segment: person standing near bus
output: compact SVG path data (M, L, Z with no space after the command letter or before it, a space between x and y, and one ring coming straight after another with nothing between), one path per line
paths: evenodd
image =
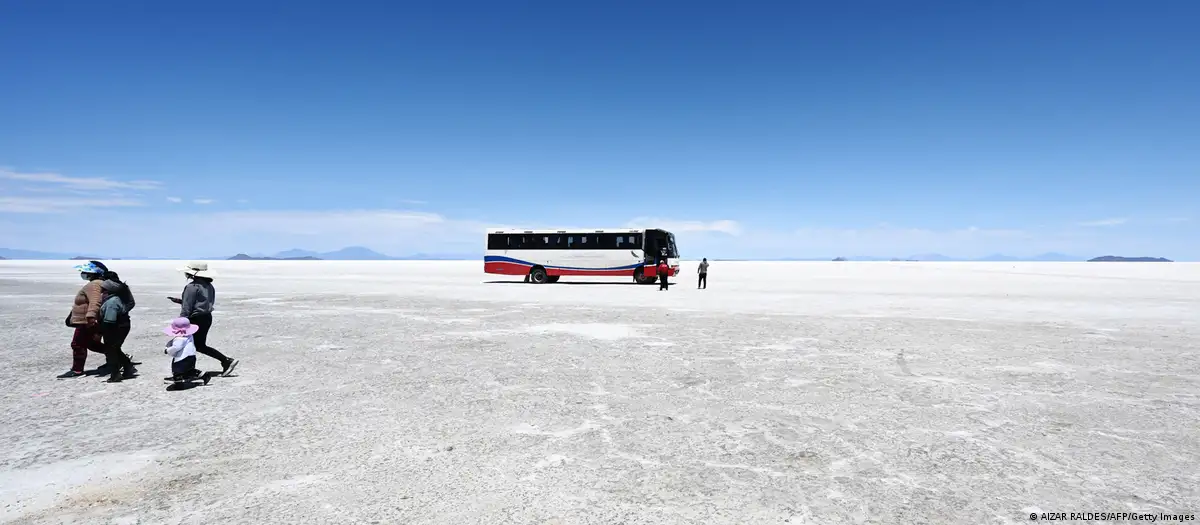
M668 276L669 269L665 259L660 259L657 267L657 271L660 281L660 291L669 289Z
M701 262L698 267L698 289L706 289L707 285L707 272L709 265L705 257Z

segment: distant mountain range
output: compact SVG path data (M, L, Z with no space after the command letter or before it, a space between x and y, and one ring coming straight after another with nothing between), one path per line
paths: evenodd
M1101 256L1089 260L1088 262L1174 262L1166 258L1144 257L1132 257L1110 256Z
M311 256L295 257L257 257L244 254L237 254L237 255L227 258L227 260L279 260L294 261L298 260L319 261L323 259Z
M26 250L14 249L0 248L0 256L6 259L23 260L70 260L75 257L80 254L67 254L43 252Z
M273 254L255 253L240 253L232 256L151 258L147 257L104 257L65 253L57 253L0 248L0 259L17 260L129 260L171 259L178 260L196 259L201 260L316 260L349 261L420 260L474 260L482 258L482 253L455 253L433 254L418 253L406 256L396 257L380 253L365 247L353 246L330 252L319 252L301 249L291 249ZM935 253L918 254L905 257L884 257L866 256L836 257L837 261L876 261L991 262L1082 262L1086 261L1101 262L1117 261L1128 262L1171 262L1166 258L1104 256L1091 259L1059 253L1050 252L1030 257L1019 257L1000 254L995 254L980 258L957 258ZM832 258L789 258L773 259L779 261L828 261ZM730 261L742 259L712 258L718 260Z
M1001 254L994 254L980 258L957 258L935 253L916 254L905 257L886 257L864 256L838 257L834 260L849 261L920 261L943 262L1083 262L1088 258L1068 255L1060 253L1051 252L1029 257L1020 257ZM823 259L783 259L786 260L798 260L816 261L830 260L822 258Z
M361 260L470 260L482 258L482 253L476 254L429 254L419 253L400 257L396 257L380 253L365 247L355 246L329 252L319 252L301 249L291 249L271 255L257 255L251 256L283 260L325 260L338 261Z
M240 253L233 256L197 257L166 257L162 258L146 257L108 257L84 255L68 253L59 253L14 249L0 248L0 259L23 260L185 260L193 259L202 260L333 260L337 261L366 260L466 260L482 259L482 254L461 253L433 254L418 253L406 256L397 257L386 255L364 247L354 246L330 252L320 252L298 249L293 249L273 254L251 253Z

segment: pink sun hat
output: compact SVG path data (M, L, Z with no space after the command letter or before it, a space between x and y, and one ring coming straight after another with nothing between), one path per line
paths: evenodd
M173 320L170 326L164 328L164 333L170 336L182 336L193 335L198 331L200 327L190 323L189 319L184 317L180 317Z

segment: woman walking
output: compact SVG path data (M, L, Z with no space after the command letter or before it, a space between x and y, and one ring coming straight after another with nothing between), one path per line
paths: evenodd
M84 368L89 350L98 353L107 353L101 339L100 326L100 313L103 297L101 283L108 270L103 263L96 261L90 261L75 267L83 280L87 281L76 294L71 311L65 321L66 326L74 329L71 345L73 356L73 362L70 370L57 377L61 379L84 376Z
M108 382L114 383L136 377L137 371L132 361L132 356L123 352L123 344L131 330L130 312L136 304L127 283L121 282L116 272L107 272L101 286L104 296L104 300L101 306L100 332L107 357L105 367L110 375Z
M174 302L181 305L180 317L186 318L198 328L193 338L195 347L197 352L218 360L222 366L221 376L228 376L238 364L238 360L226 356L206 343L213 321L212 312L214 308L216 291L212 283L216 274L208 269L207 262L190 262L181 270L189 281L183 290L180 298L170 298Z

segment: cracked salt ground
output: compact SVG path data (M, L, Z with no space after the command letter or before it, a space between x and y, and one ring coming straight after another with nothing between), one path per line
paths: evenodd
M557 324L533 326L526 329L526 332L542 334L568 334L603 340L615 340L634 337L638 335L637 329L633 327L619 324L593 323L581 323L579 324Z
M486 285L476 263L221 262L219 313L211 343L243 361L236 375L188 391L168 392L154 378L167 368L159 329L177 310L152 298L178 293L177 263L119 261L119 272L134 283L140 299L127 349L142 361L143 378L111 386L99 378L53 379L70 360L61 314L79 285L66 264L0 261L0 382L0 446L0 520L18 523L596 523L1026 523L1022 509L1112 508L1168 512L1200 508L1200 395L1200 366L1195 358L1200 272L1195 265L971 265L721 264L732 276L705 292L621 286ZM312 281L312 270L340 278ZM752 276L770 270L770 283Z

